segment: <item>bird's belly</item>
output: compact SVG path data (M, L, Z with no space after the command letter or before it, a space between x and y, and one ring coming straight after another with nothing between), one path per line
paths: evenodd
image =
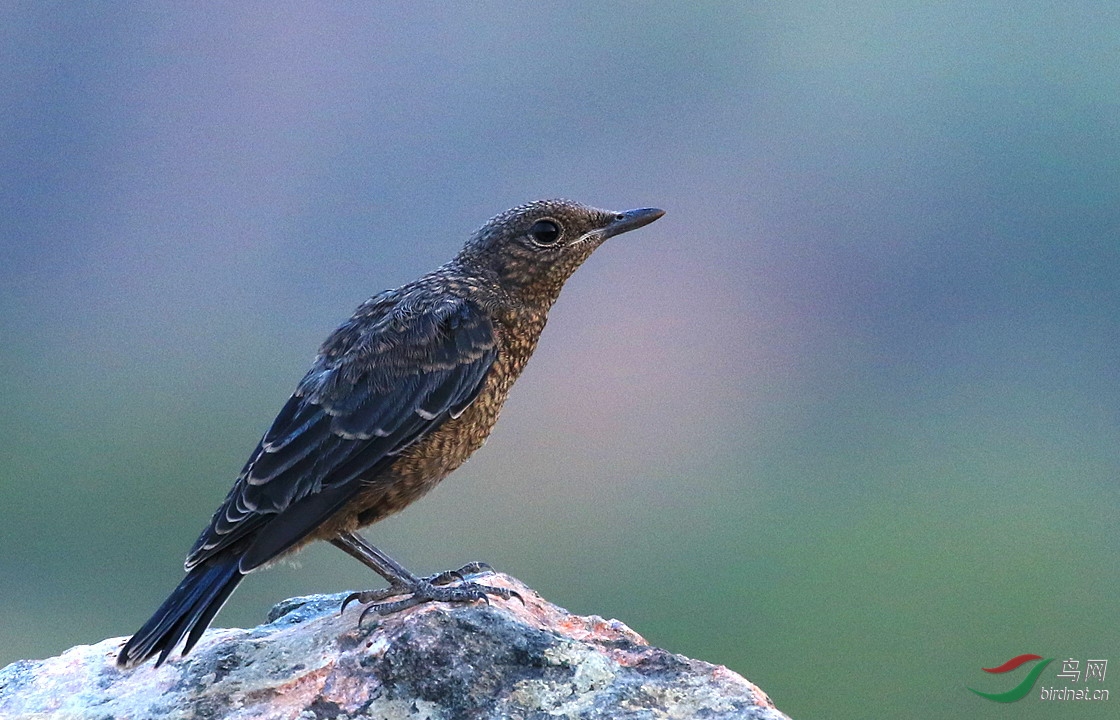
M457 418L449 418L435 430L404 450L388 468L367 481L356 502L352 505L356 527L365 526L398 512L421 497L462 464L483 445L495 423L511 383L504 383L492 377L493 385L485 389L471 406Z

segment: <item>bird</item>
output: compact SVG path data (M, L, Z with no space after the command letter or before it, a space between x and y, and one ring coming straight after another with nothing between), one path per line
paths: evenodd
M155 656L158 668L181 642L186 657L243 578L316 540L327 540L388 581L388 587L351 594L342 605L357 601L381 616L426 602L469 602L493 596L510 599L512 591L467 581L469 575L490 566L480 562L427 577L416 576L358 534L359 529L392 515L424 495L475 452L486 440L510 391L536 347L551 308L568 278L606 239L645 226L665 215L660 208L642 208L617 213L562 199L532 201L496 215L475 232L451 261L412 282L370 297L323 342L311 366L251 454L229 492L185 558L185 577L145 624L123 645L116 662L122 668L132 668Z

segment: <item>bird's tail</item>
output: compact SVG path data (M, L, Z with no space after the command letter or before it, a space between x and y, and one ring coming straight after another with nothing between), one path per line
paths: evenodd
M117 664L122 667L132 667L142 663L158 653L157 666L163 663L185 635L184 655L193 647L244 576L239 570L239 557L230 553L193 568L154 614L129 640L118 655Z

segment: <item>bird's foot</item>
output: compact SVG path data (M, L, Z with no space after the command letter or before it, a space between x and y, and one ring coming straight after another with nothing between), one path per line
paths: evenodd
M487 563L473 562L453 571L448 571L423 578L417 578L415 584L401 584L379 589L352 593L343 600L341 612L353 601L366 605L359 618L359 626L369 614L387 615L428 602L468 602L479 600L489 603L488 596L492 595L506 600L516 598L524 603L522 596L514 590L465 581L465 576L493 569ZM404 596L399 600L385 602L389 597Z
M465 580L465 576L486 572L493 572L493 568L488 563L480 561L475 561L467 564L456 570L447 571L434 575L423 578L424 581L436 586L446 585L452 582Z

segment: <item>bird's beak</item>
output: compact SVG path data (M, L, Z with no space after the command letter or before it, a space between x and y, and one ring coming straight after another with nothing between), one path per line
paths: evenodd
M666 211L656 208L640 208L616 214L615 218L600 231L601 237L605 239L648 225L664 215Z

